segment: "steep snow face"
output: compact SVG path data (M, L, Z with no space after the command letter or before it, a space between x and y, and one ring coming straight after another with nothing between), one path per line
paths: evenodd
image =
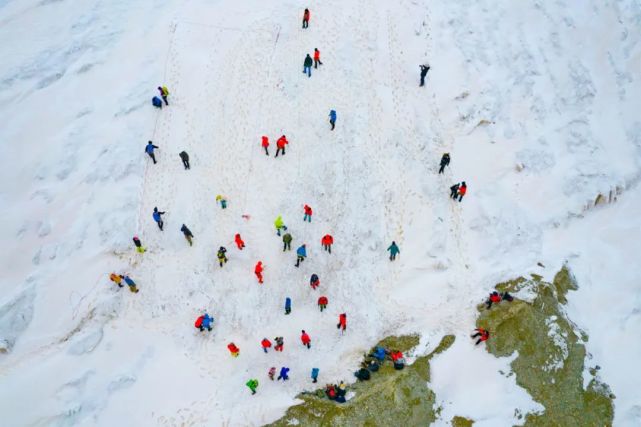
M253 425L277 419L309 383L309 370L320 367L320 382L349 378L363 350L386 335L421 331L425 351L448 332L458 336L450 361L446 352L435 366L436 393L450 415L469 413L457 410L472 400L485 407L480 415L488 425L516 424L515 412L541 409L516 384L499 373L510 361L493 359L465 340L475 318L475 305L494 282L524 274L542 260L549 275L568 257L587 287L578 291L577 301L591 300L614 282L638 298L635 263L619 255L621 241L639 235L637 205L627 199L638 187L641 126L637 117L639 95L639 5L633 1L519 5L506 1L473 3L329 1L313 6L309 30L300 28L302 7L292 2L112 2L85 4L26 0L0 3L2 63L0 67L1 214L0 347L9 351L1 356L0 413L12 424L145 424L218 423ZM637 370L620 368L641 355L639 348L631 348L627 357L594 350L594 357L617 396L617 422L632 421L640 406L631 382ZM297 270L293 253L284 253L272 221L281 213L294 238L293 249L307 242L308 258ZM592 337L588 347L606 336L597 319L569 301L578 322ZM617 186L624 190L619 202L580 217L585 205ZM109 272L130 273L142 291L135 295L108 283ZM205 308L215 317L213 333L195 333L193 321ZM323 63L309 78L302 73L303 57L318 47ZM259 347L260 339L285 336L285 352L265 355ZM149 103L161 83L170 88L170 107L157 111ZM289 383L271 383L265 375L270 366L290 366ZM446 198L450 184L467 181L469 193L460 204ZM458 375L460 361L489 369L480 377ZM150 217L154 206L167 211L164 232L160 232ZM158 147L158 165L151 165L142 150L150 138ZM274 158L275 140L284 133L290 142L285 156ZM393 239L401 246L400 258L389 264L385 250ZM334 326L339 313L348 312L348 332L341 337ZM605 224L612 219L630 224L612 239ZM615 342L620 348L634 341L634 330L626 326ZM452 153L452 163L443 176L435 172L444 151ZM184 222L195 233L194 247L188 247L178 229ZM265 264L265 284L257 285L252 268L259 259ZM228 248L229 263L221 270L214 258L220 245ZM432 64L425 87L418 89L419 63ZM320 238L328 232L334 236L333 254L322 253ZM131 237L137 234L149 252L134 256ZM252 397L244 385L249 378L259 378L259 393ZM311 225L302 223L304 202L315 208ZM328 310L320 314L315 302L322 293L330 298ZM298 342L303 327L312 335L311 351ZM230 358L225 345L233 340L241 349L240 358ZM184 171L177 154L186 149L193 169ZM232 246L235 233L241 233L248 247L241 252ZM327 118L331 108L338 112L337 129L330 132ZM269 158L259 148L262 134L271 137ZM322 286L315 292L308 285L311 273L319 274ZM608 256L597 276L592 274L590 262ZM286 317L282 306L287 295L293 300L293 313ZM229 198L226 211L214 204L217 193ZM494 406L498 394L510 393L510 402Z

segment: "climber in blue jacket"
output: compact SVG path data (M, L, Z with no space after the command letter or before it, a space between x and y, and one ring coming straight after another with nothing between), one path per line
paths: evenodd
M301 261L302 263L306 257L306 245L304 244L298 248L297 251L297 261L295 265L297 267L299 267Z
M152 143L152 141L148 141L148 143L145 148L145 151L153 161L154 164L158 163L156 161L156 160L154 152L154 149L160 148Z
M336 111L332 109L329 114L331 127L331 130L334 130L335 126L336 118Z
M285 302L285 314L287 315L291 313L291 299L290 297L286 297Z
M166 212L163 211L159 211L157 207L154 207L154 210L152 216L154 220L155 221L156 221L161 231L163 230L163 227L164 223L162 219L162 214L163 216Z
M281 367L280 374L277 379L278 380L282 379L285 381L289 379L288 374L288 373L290 369L286 367Z

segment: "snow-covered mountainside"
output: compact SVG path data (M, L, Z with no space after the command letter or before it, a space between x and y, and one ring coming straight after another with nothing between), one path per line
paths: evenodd
M510 358L496 358L469 340L478 305L497 282L534 272L550 280L565 263L577 279L578 291L568 294L568 318L589 335L587 365L600 365L600 375L616 395L614 424L624 426L641 424L639 319L640 312L641 194L641 6L637 0L435 2L426 0L334 0L307 4L295 1L142 1L0 0L0 116L0 211L2 250L0 273L0 419L2 425L259 425L279 419L301 390L311 389L310 369L320 367L320 384L350 378L364 351L387 335L420 333L419 353L429 354L446 334L457 335L456 343L433 362L431 384L441 409L440 426L457 414L485 426L520 424L515 414L543 410L508 374ZM272 222L280 214L293 237L292 252L284 252ZM110 273L129 274L141 291L135 294L108 281ZM323 64L308 77L302 73L303 59L318 47ZM202 333L192 326L204 309L216 318L212 333ZM158 85L168 86L170 105L158 111L150 103ZM284 336L284 352L264 354L259 341ZM468 192L461 203L448 199L450 185L465 180ZM291 368L288 383L268 381L270 366ZM289 141L285 155L274 159L276 139L284 133ZM155 206L167 212L162 233L151 218ZM265 264L265 283L259 286L252 270L259 259ZM143 152L148 139L158 146L156 166ZM348 331L342 336L335 327L340 312L348 314ZM194 247L189 247L179 230L183 222L194 232ZM335 237L331 255L322 250L320 240L327 232ZM394 239L401 248L397 261L389 262L386 250ZM308 258L294 268L296 248L306 242ZM419 64L430 63L425 87L419 87ZM224 245L230 262L220 269L215 253ZM177 153L186 150L191 157L191 170L184 170ZM437 174L442 153L451 153L451 166ZM148 251L136 254L131 238L138 234ZM300 28L303 8L312 10L309 29ZM258 394L252 396L245 384L251 377L259 380ZM311 350L299 343L302 328L312 336ZM303 204L314 208L312 223L303 223ZM234 234L240 233L248 246L241 252L234 245ZM260 148L262 134L270 137L270 157ZM326 312L315 305L320 294L330 298ZM225 346L234 341L241 355L233 359ZM330 132L329 110L337 110L336 130ZM320 289L308 287L312 273L320 275ZM214 200L219 193L229 200L225 211ZM285 297L292 298L292 314L284 315Z

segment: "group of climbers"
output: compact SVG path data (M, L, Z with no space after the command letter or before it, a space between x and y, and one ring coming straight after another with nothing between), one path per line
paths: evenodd
M327 384L324 391L324 395L330 400L336 401L338 403L346 403L346 395L347 387L344 381L342 381L338 384Z
M461 202L463 197L466 193L467 187L465 181L461 182L463 183L458 183L450 187L451 193L450 192L450 197L455 200L458 198L458 201Z
M406 362L402 352L398 350L389 350L381 346L376 346L365 358L361 364L361 368L353 374L361 381L368 381L371 377L372 373L376 373L387 359L391 361L395 370L400 370L404 369Z
M284 223L280 215L274 223L279 237L283 231L283 251L291 250L292 237ZM305 59L304 70L310 78L312 64L316 70L323 63L320 58L320 51L315 47L313 57L308 54ZM212 331L214 318L205 312L196 319L195 327L201 331ZM168 100L169 92L166 86L159 86L160 98L154 97L152 101L154 106L161 108L169 105ZM128 276L113 274L109 277L121 288L123 279L132 292L138 292L136 285ZM340 386L331 386L328 394L334 394L333 398L339 401L345 401L345 384L341 382ZM164 229L164 216L167 212L154 207L152 217L162 232ZM296 249L296 268L307 258L306 244L304 243ZM333 242L333 235L327 234L321 238L321 244L324 250L331 254ZM284 134L276 142L277 148L275 158L280 154L285 155L285 147L289 142ZM155 150L160 148L150 140L145 148L145 153L157 164ZM258 261L254 269L258 282L262 284L264 280L263 274L265 266L262 261ZM221 245L217 253L217 258L221 269L227 261L227 249ZM180 230L191 247L195 236L186 225L182 224ZM347 324L347 313L341 313L338 319L337 328L344 334ZM311 350L311 337L305 330L301 330L301 344ZM189 155L186 151L182 151L178 154L186 171L190 169ZM392 262L401 251L393 241L388 249ZM332 109L329 113L329 122L332 131L336 128L337 112ZM319 287L320 281L317 274L312 274L310 278L310 286L314 291ZM325 296L320 296L317 303L322 313L327 307L329 299ZM238 357L240 350L234 342L230 342L227 346L233 357ZM251 378L246 384L254 395L259 384L257 379ZM304 205L304 222L311 222L312 210L310 206ZM146 249L138 237L134 236L134 242L136 249L139 253L144 253ZM275 337L274 351L283 351L283 337ZM266 155L269 156L269 140L268 136L263 136L261 143ZM243 250L246 246L240 235L236 234L234 240L239 250ZM273 344L267 338L263 338L261 346L266 354ZM220 204L222 209L226 209L228 200L219 194L215 201ZM278 379L288 380L289 367L282 367ZM310 16L309 10L305 9L303 20L303 28L308 28ZM319 368L313 368L311 374L312 382L317 383ZM285 304L285 314L291 313L291 299L287 296ZM274 366L269 372L270 380L274 377L276 370ZM421 79L422 83L425 76L422 72Z
M109 277L111 281L115 283L119 288L123 288L122 282L124 281L129 288L132 293L138 293L139 291L135 282L127 275L118 275L115 273L111 273Z
M488 298L485 303L488 310L492 307L492 304L497 304L504 300L509 302L513 301L513 298L507 291L500 293L496 291L492 291L494 292L491 292Z
M284 134L276 141L277 150L275 156L278 157L279 153L285 154L285 147L289 142ZM266 136L261 136L261 145L264 150L266 155L269 156L269 138Z
M506 291L500 293L497 291L492 291L489 296L485 302L487 310L491 309L492 305L500 303L501 301L505 301L512 302L515 298ZM474 330L474 334L471 335L472 340L473 339L477 338L475 345L479 345L480 343L488 340L490 336L490 331L480 327Z
M162 109L163 104L161 100L162 99L167 107L169 105L168 100L169 92L166 86L160 86L157 88L159 92L161 99L155 96L152 99L152 105L155 107Z
M197 318L194 326L200 330L201 332L205 330L211 331L212 329L211 325L214 323L214 318L210 316L206 311L205 313Z

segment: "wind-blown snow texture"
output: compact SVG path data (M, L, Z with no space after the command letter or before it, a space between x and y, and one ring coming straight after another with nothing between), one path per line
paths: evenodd
M500 370L509 371L509 361L493 358L466 338L474 324L475 306L496 282L534 271L548 278L567 260L581 289L569 296L570 316L589 336L590 365L600 365L602 378L616 393L615 424L632 426L641 422L638 322L641 191L640 44L641 7L637 1L527 2L328 1L313 5L309 30L299 28L304 4L292 2L86 2L26 0L0 3L0 113L2 277L0 281L0 348L0 412L4 425L207 425L257 425L277 419L300 391L310 387L309 370L320 367L320 383L349 378L364 349L388 334L421 332L425 352L449 332L458 336L455 346L433 362L432 386L442 407L442 425L454 415L468 416L487 426L518 423L513 414L542 408ZM296 270L292 253L283 254L271 222L281 213L294 237L293 248L306 241L309 258ZM285 157L266 157L260 150L260 135L269 135L272 143L284 132L290 141ZM108 282L111 271L128 272L141 287L137 295ZM324 64L308 78L302 74L303 57L317 46ZM216 319L212 334L199 334L192 323L205 307ZM168 85L171 105L158 112L149 103L159 84ZM284 353L263 355L260 339L285 336ZM290 366L291 382L271 383L265 374L270 366ZM448 186L465 179L469 192L461 204L447 199ZM597 197L619 187L618 202L584 211ZM159 146L158 165L151 165L142 150L150 138ZM150 217L154 205L168 212L162 234ZM384 251L393 239L402 248L399 260L390 264ZM229 263L221 271L214 259L219 245L229 248ZM444 175L436 174L441 153L450 151L453 162ZM321 251L320 238L330 232L336 240L331 256ZM259 259L266 265L264 286L257 285L252 268ZM195 233L195 246L189 248L178 230L183 222ZM134 255L131 237L137 233L149 250L144 256ZM341 312L348 312L348 332L341 337L334 326ZM426 87L418 88L419 63L431 63ZM321 315L314 304L321 293L330 297L329 309ZM313 337L312 350L302 347L298 339L302 327ZM304 202L316 210L312 224L302 223ZM239 231L248 245L242 253L233 248L233 236ZM239 359L230 358L225 346L232 340L242 349ZM260 382L257 396L251 396L244 383L255 376ZM190 152L192 169L184 172L177 153ZM327 118L330 108L338 112L337 130L330 132ZM230 207L223 212L214 202L216 194L227 195ZM307 286L312 272L322 278L319 292ZM284 316L284 297L293 299L293 313Z

